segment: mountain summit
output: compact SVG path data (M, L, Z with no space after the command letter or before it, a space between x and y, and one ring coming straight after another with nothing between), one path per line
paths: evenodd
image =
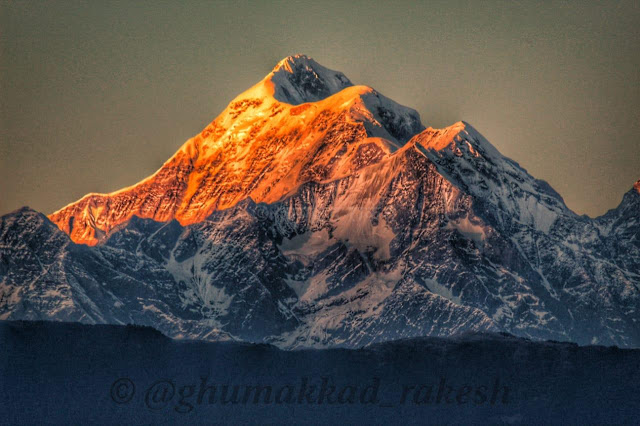
M279 62L272 72L264 79L273 85L273 97L280 102L297 105L309 102L317 102L337 93L344 89L353 85L349 79L342 73L330 70L324 67L305 55L294 55L286 58Z
M26 208L3 217L0 224L0 319L49 319L95 323L132 323L154 326L170 336L212 340L232 339L273 343L283 348L341 346L353 347L405 337L450 335L464 331L504 331L527 337L640 347L640 197L637 185L627 193L619 207L594 220L571 212L557 192L502 154L470 124L461 121L443 129L425 128L415 110L398 104L369 87L353 85L343 74L327 69L303 54L283 59L265 78L233 100L204 130L190 139L155 173L137 184L110 194L90 194L47 217Z
M248 197L257 202L274 202L306 182L331 180L351 173L392 152L424 128L416 111L398 104L366 86L355 86L341 73L327 69L306 56L296 55L284 59L260 82L234 99L222 113L199 134L190 139L152 176L133 186L108 194L90 194L52 214L48 217L76 242L93 245L105 239L113 228L135 216L162 221L177 219L183 226L201 221L214 211L231 207Z

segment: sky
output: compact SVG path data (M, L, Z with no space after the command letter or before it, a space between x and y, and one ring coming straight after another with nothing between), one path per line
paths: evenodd
M400 103L417 109L425 126L444 127L460 120L468 121L496 147L536 177L548 181L576 213L597 216L618 205L640 175L640 1L571 2L477 1L386 2L337 1L129 2L93 1L27 2L0 0L0 215L27 205L47 215L90 192L109 192L128 186L153 173L188 139L212 121L234 97L263 78L284 56L305 53L326 67L343 72L354 84L365 84Z

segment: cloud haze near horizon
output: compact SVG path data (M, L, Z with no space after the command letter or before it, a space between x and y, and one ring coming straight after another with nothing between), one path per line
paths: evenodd
M595 216L615 207L640 176L640 2L537 3L533 2L364 2L223 2L218 3L98 2L1 2L0 88L0 215L26 204L48 214L90 192L108 192L131 185L151 174L189 138L200 131L237 95L264 77L282 57L304 52L327 67L344 72L355 84L369 85L398 102L419 110L424 126L443 127L462 119L472 124L505 155L517 161L534 176L548 181L564 198L571 210Z

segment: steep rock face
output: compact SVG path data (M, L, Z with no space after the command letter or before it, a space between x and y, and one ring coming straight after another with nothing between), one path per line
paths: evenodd
M596 220L603 234L613 234L616 238L632 244L636 247L640 248L640 236L637 231L640 227L640 218L638 212L640 212L640 179L634 185L623 197L621 204L616 208L611 210Z
M176 219L183 225L199 222L216 210L228 208L249 197L258 202L274 202L305 182L331 179L351 173L391 152L423 129L418 114L413 110L399 105L368 87L354 86L340 73L326 69L307 57L287 57L262 81L239 96L202 132L186 142L154 175L131 187L108 194L90 194L52 214L48 217L76 242L94 245L103 239L116 226L135 215L160 221Z
M485 212L493 223L502 227L513 226L517 227L524 226L545 232L549 232L559 217L571 219L576 215L566 207L560 195L545 182L532 177L514 161L503 156L476 130L466 122L459 122L445 129L427 129L414 139L417 146L423 149L425 154L437 165L439 171L458 187L476 198L478 203L493 206Z
M101 272L106 266L75 259L74 249L64 256L87 282L99 276L111 297L91 297L99 312L121 311L116 322L132 322L155 326L173 336L218 340L220 335L251 341L268 341L285 348L344 345L352 347L402 337L451 334L465 330L506 330L523 336L634 346L638 342L633 320L638 306L637 293L623 281L604 283L602 275L587 275L595 265L583 263L593 254L582 249L580 257L543 260L542 266L532 262L520 245L529 238L540 238L536 232L525 239L517 233L509 237L474 213L474 198L460 191L439 173L437 167L413 144L351 176L328 182L303 184L294 195L272 204L244 201L230 209L215 212L205 220L183 228L177 221L162 223L135 218L115 229L104 243L93 248L66 242L81 252L97 252L99 260L108 262L108 274ZM566 270L581 277L577 287L555 278ZM59 319L56 309L38 309L40 316ZM115 322L108 314L91 317L88 322ZM7 308L8 318L25 318L24 313ZM557 244L544 253L563 253ZM145 283L153 283L152 288L160 294L150 294ZM131 302L145 300L141 307ZM208 335L207 326L216 331ZM143 316L153 311L153 318Z
M264 336L290 329L297 323L289 313L280 311L279 300L293 292L268 274L279 266L264 259L251 258L255 253L251 250L223 250L229 269L218 269L216 278L228 283L229 294L211 287L212 283L203 280L202 271L216 263L215 252L202 265L192 249L195 239L208 241L208 247L215 244L215 239L208 236L206 223L201 233L196 230L187 232L175 221L165 223L133 218L121 229L116 230L106 244L94 248L75 244L44 216L27 208L1 218L0 229L2 275L0 313L1 319L43 319L92 323L138 324L154 326L170 336L220 340L232 338L226 329L238 334L240 339L260 341ZM236 264L262 264L265 268L255 282L251 282L253 271L230 270ZM188 261L179 272L166 260L169 245L178 257ZM250 240L252 222L243 224ZM222 323L228 316L239 325ZM9 246L3 243L17 241Z
M354 84L342 73L325 68L312 59L304 55L295 55L286 58L279 62L270 74L265 79L273 85L273 97L280 102L295 105L322 100Z
M273 343L283 347L358 346L396 338L430 335L444 336L466 330L505 331L528 337L640 347L640 219L640 183L626 194L620 206L596 220L574 214L547 183L534 178L515 162L503 156L468 123L460 122L444 129L424 129L415 111L392 102L369 87L353 86L344 75L322 67L307 57L297 56L283 59L265 79L238 97L200 134L189 140L156 174L133 186L110 194L91 194L49 216L59 229L41 215L25 209L3 217L0 226L0 319L43 318L99 323L135 323L154 326L171 336L217 340L230 338Z
M605 259L629 272L626 281L640 288L640 179L623 197L622 201L618 207L609 211L604 215L596 219L593 234L597 235L592 246L597 252L597 256Z
M412 140L437 167L441 174L473 199L473 211L490 225L520 253L524 266L517 269L506 268L530 285L536 284L530 293L545 301L545 310L533 309L542 324L546 323L550 317L547 310L553 306L553 315L568 327L571 338L583 342L620 341L610 336L621 336L622 341L636 341L640 336L638 328L640 299L638 267L640 256L637 246L640 212L637 187L628 192L618 208L595 220L578 216L566 207L561 197L545 182L532 177L514 161L503 156L481 135L467 123L461 122L445 129L427 129ZM464 224L466 236L478 242L479 228ZM516 313L515 320L522 325L522 314L515 308L509 315ZM518 293L522 303L528 305L526 291ZM503 260L492 258L485 253L495 264L504 265ZM601 313L594 317L594 309Z

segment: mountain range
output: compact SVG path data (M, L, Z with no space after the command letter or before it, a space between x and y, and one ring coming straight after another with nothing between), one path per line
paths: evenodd
M358 347L388 340L424 336L447 336L463 332L507 332L523 337L640 348L640 180L634 184L618 207L595 219L575 214L552 187L504 156L471 125L462 121L443 129L425 128L415 110L402 106L369 87L354 85L344 74L327 69L305 55L285 57L264 79L234 99L216 119L188 141L153 175L132 186L107 194L93 193L47 216L25 207L0 218L0 320L51 320L91 323L150 325L174 338L267 342L286 349L309 347Z

